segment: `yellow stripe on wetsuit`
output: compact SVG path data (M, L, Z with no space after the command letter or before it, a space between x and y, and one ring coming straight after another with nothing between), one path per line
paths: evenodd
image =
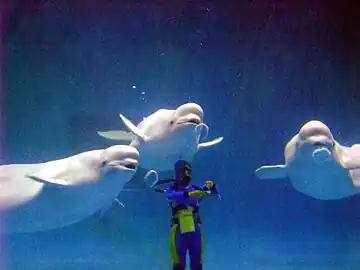
M195 231L195 228L193 212L191 209L183 209L185 210L180 210L176 215L175 217L179 219L180 229L180 233L193 232ZM177 229L179 225L178 224L174 224L171 229L170 242L170 251L173 265L177 265L180 261L176 246L176 237ZM201 263L203 263L204 255L205 240L203 235L201 231L200 232L201 236L202 248L201 259Z

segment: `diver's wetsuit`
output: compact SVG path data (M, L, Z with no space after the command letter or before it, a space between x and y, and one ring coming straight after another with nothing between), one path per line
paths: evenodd
M176 183L170 185L165 191L166 198L171 201L171 205L173 210L170 245L172 259L174 270L184 270L186 266L186 258L187 250L189 253L191 269L194 270L202 270L203 259L204 241L200 226L201 222L198 209L200 199L193 197L186 197L186 191L190 192L199 188L191 184L185 187L179 187Z
M173 270L185 270L186 264L186 257L188 251L189 253L191 270L202 270L203 259L204 241L200 226L201 222L198 209L199 209L199 203L201 199L198 197L189 196L189 192L204 189L191 184L191 165L185 161L180 160L175 165L175 173L176 179L174 179L175 183L170 184L164 191L166 197L170 202L172 210L172 216L171 233L170 246L173 266Z

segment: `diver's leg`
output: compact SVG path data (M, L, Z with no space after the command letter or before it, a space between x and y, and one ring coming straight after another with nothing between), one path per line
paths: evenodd
M173 270L185 270L186 264L186 248L184 240L180 232L179 226L177 225L173 225L171 229L170 245L170 249L172 260Z
M196 225L196 229L195 232L191 233L191 239L189 239L189 252L190 260L191 270L202 270L203 268L204 245L204 238L201 229L200 225Z

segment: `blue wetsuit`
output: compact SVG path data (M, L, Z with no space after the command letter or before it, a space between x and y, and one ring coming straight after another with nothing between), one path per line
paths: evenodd
M170 248L173 266L173 270L185 270L186 264L186 256L189 251L191 270L202 270L204 249L204 238L201 229L201 222L199 212L199 203L203 194L201 193L206 191L207 194L220 195L215 185L212 181L208 181L201 187L191 184L191 165L187 162L183 160L179 160L175 165L175 179L167 179L158 181L155 185L167 183L171 183L165 190L155 189L159 192L164 193L172 208L172 220L171 229Z
M191 197L187 196L187 192L202 189L194 185L190 184L185 187L179 187L176 183L170 185L164 191L167 199L170 200L173 211L173 215L171 231L170 248L174 270L184 270L186 266L186 256L189 251L191 270L201 270L203 262L204 240L200 226L201 222L198 210L200 199L196 197ZM180 217L177 216L178 213L181 213ZM184 219L183 223L181 225L182 219ZM192 217L188 218L190 214Z

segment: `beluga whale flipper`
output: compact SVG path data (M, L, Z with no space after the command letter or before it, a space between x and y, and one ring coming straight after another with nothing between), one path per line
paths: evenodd
M140 162L139 166L143 168L158 171L167 171L172 170L175 163L180 159L191 162L198 150L218 144L223 140L223 137L219 137L211 141L203 142L199 140L206 138L208 134L209 128L203 121L204 112L200 105L193 103L187 103L180 106L176 109L160 109L145 118L136 126L127 118L120 113L120 118L130 132L120 131L106 131L98 132L99 135L108 139L130 142L130 145L138 149L140 153ZM201 138L203 133L205 138Z
M47 162L34 164L13 164L0 166L0 206L5 230L0 232L6 234L41 231L60 228L78 222L99 211L113 202L126 183L131 180L138 167L139 153L136 148L126 145L116 145L105 149L93 150L77 154L69 157Z
M293 187L300 192L314 198L322 200L336 200L354 195L360 193L360 145L358 144L348 147L340 145L334 138L329 128L324 123L314 120L306 123L300 130L287 144L284 151L285 164L262 166L255 171L255 175L261 179L289 178Z

